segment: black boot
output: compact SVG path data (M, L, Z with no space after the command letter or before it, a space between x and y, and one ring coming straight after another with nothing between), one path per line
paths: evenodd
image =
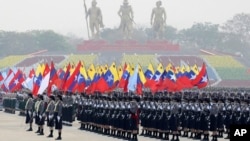
M159 139L163 139L163 133L160 132L159 135Z
M137 135L135 134L133 134L133 141L138 141Z
M37 135L44 135L44 132L43 131L45 130L41 129L39 134Z
M179 141L179 135L176 135L176 140L174 141Z
M59 132L58 135L59 136L55 139L57 140L61 140L62 139L61 136L61 132Z
M171 141L176 141L174 139L175 135L173 133Z
M169 140L169 134L167 133L165 133L165 138L163 139L168 140Z
M38 130L34 133L40 133L40 127L38 127Z
M33 129L31 127L27 130L25 131L33 131Z
M52 138L53 136L53 130L50 130L50 134L46 137Z

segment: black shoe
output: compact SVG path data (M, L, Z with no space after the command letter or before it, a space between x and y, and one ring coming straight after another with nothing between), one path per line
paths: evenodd
M38 133L40 134L36 134L39 135L44 135L44 133Z
M60 137L58 137L54 140L61 140L63 138Z
M29 130L25 130L28 131L33 131L32 128L27 129Z
M49 138L52 138L54 136L50 134L51 135L46 136Z

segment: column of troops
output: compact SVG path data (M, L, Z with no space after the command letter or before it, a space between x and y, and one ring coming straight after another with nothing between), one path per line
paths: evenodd
M139 124L141 127L141 135L143 136L165 140L178 141L180 136L204 141L209 141L210 134L213 141L217 141L217 138L223 138L223 135L226 134L225 139L230 139L230 125L235 124L250 124L249 107L250 101L250 97L247 93L241 94L243 93L203 92L202 93L196 92L190 92L170 93L164 92L166 93L158 93L153 95L150 93L144 93L144 95L140 97L135 95L121 94L112 94L112 96L85 95L81 95L81 97L76 99L78 104L77 117L81 124L80 129L87 130L124 139L133 140L137 140L137 135L139 132ZM170 134L172 138L170 140Z
M210 137L212 141L216 141L223 136L228 139L230 138L230 125L235 124L250 124L250 111L249 107L250 103L250 95L246 92L238 92L210 91L188 91L175 93L167 92L162 92L154 94L146 92L141 96L129 93L114 92L107 94L103 94L97 93L92 95L67 93L66 95L56 93L55 96L50 96L47 101L45 95L39 95L35 101L30 93L25 106L26 114L26 123L30 124L30 129L27 131L32 131L33 117L38 127L37 135L43 135L43 126L46 120L50 131L49 137L53 137L53 128L58 129L58 139L61 139L62 121L73 123L75 115L80 123L80 129L90 131L123 139L132 140L136 140L139 133L139 125L140 127L141 135L147 137L156 138L164 140L179 141L180 136L204 141L208 141Z

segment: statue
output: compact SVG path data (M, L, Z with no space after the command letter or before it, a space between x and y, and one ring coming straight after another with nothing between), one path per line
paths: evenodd
M104 27L102 19L102 13L100 8L96 6L97 4L96 0L93 0L92 3L92 7L88 9L86 16L86 20L89 16L89 24L91 32L91 39L99 39L99 34L100 28L103 28Z
M162 2L161 1L157 1L156 3L156 7L154 8L153 8L151 16L151 25L154 27L152 27L155 33L155 38L158 39L163 38L164 27L166 24L166 13L164 8L160 6L162 5Z
M121 20L120 27L118 28L122 30L123 38L126 39L131 39L131 36L133 28L133 21L134 23L133 18L134 18L133 15L133 11L131 6L129 5L128 0L124 0L123 4L120 8L118 12L119 17L120 15Z

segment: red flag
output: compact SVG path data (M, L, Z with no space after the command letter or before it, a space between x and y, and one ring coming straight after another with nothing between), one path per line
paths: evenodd
M58 78L56 69L55 69L53 61L51 62L50 77L49 84L47 90L48 97L51 93L51 89L53 84L55 84L55 83Z
M77 79L78 75L80 72L81 63L79 60L79 62L73 73L69 76L69 78L65 83L63 89L65 91L72 91L77 83Z
M203 87L207 86L208 82L208 78L207 74L206 67L205 63L203 63L202 67L199 73L193 81L192 83L199 88L203 88Z

